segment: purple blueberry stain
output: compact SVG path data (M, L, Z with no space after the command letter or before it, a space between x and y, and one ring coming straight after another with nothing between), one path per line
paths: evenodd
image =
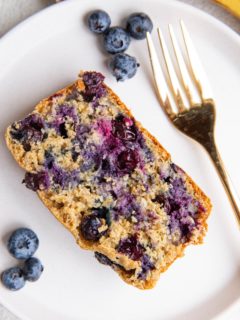
M132 216L136 217L137 221L140 218L142 214L140 206L137 202L134 196L130 193L124 193L116 192L117 196L117 199L116 204L113 211L113 216L114 220L118 220L120 217L124 217L125 219L130 220Z
M78 119L75 107L67 105L61 105L57 107L56 111L56 115L62 118L66 118L66 117L70 118L75 122L79 121L78 120Z
M96 183L100 185L102 192L106 192L109 193L112 188L112 181L119 177L118 171L116 167L115 166L114 160L114 156L109 156L108 157L106 153L101 153L100 160L100 166L95 177L94 176L94 180L96 180ZM108 181L108 179L109 178L112 180Z
M111 135L105 141L102 147L103 147L103 152L106 152L108 156L109 155L114 155L119 152L122 148L122 142L118 139L115 137Z
M80 171L82 172L91 171L97 171L101 165L101 152L97 146L91 142L90 144L86 145L86 147L82 153L82 156L84 160L80 167Z
M111 121L108 120L104 120L102 119L98 121L97 126L97 130L104 138L108 138L111 134L112 130L112 126Z
M107 169L109 172L108 172L111 176L111 173L115 173L114 174L118 171L118 169L116 165L116 160L119 153L120 151L121 153L122 146L121 142L113 136L111 134L108 138L107 137L101 147L101 151L103 163L103 167L106 173Z
M188 240L191 235L192 231L197 227L197 215L199 211L204 211L200 203L196 200L189 194L187 190L186 185L183 179L183 175L184 171L176 165L171 163L168 171L167 169L161 172L160 176L163 180L169 184L169 191L166 193L159 193L152 201L159 203L161 207L165 210L169 217L169 228L172 234L176 231L180 231L181 242L184 242Z
M141 270L138 274L138 279L143 280L145 280L147 276L147 275L151 270L155 269L155 267L153 263L150 259L150 257L146 254L144 254L141 259Z
M51 176L54 183L59 186L63 189L66 189L70 187L74 187L80 183L79 176L79 172L76 170L68 171L63 169L59 166L54 163L50 171Z
M80 167L80 171L83 172L91 171L93 172L97 171L100 165L101 160L100 159L99 155L98 154L94 154L93 157L88 157L88 160L85 159L85 160L81 166Z
M46 169L48 172L49 177L51 177L54 184L61 187L61 188L66 189L70 187L74 187L80 183L79 175L79 171L78 170L74 170L70 171L65 170L58 165L57 164L55 160L56 160L54 156L49 149L45 152L45 160L44 165Z
M166 182L166 183L171 184L177 175L182 176L184 173L184 171L179 167L175 164L171 162L169 165L162 168L161 167L160 174L160 178Z
M76 129L76 141L74 141L80 145L80 147L83 147L86 142L87 139L91 130L92 129L88 126L83 124L79 124Z
M142 153L143 153L144 158L144 162L153 162L154 160L154 156L152 152L149 147L148 147L145 139L140 131L138 131L137 136L137 141L136 141L140 148ZM143 161L140 162L143 162L141 163L142 167L144 165Z
M18 126L17 128L16 123L12 125L11 131L10 133L13 139L20 142L23 146L25 151L30 151L31 147L30 143L33 142L35 143L43 140L44 129L45 127L45 123L41 116L40 115L35 113L30 115L23 120L18 122Z
M35 113L28 116L28 117L21 121L20 126L22 126L23 131L24 129L28 130L28 128L31 132L29 133L32 134L34 137L34 133L37 133L36 138L38 139L43 136L39 133L42 133L42 129L44 128L44 121L41 116ZM32 130L34 131L31 131Z
M147 210L140 210L136 212L134 216L136 220L135 227L136 228L134 228L136 232L142 230L147 231L150 225L151 225L158 219L158 215L153 211Z
M72 122L74 125L75 126L78 121L78 118L75 107L66 105L61 105L56 108L56 114L53 121L49 124L50 126L51 127L55 129L57 133L63 137L63 138L67 138L68 136L66 124L67 120L68 121Z

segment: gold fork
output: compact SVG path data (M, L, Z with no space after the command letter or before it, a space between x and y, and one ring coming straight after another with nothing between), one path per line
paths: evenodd
M178 111L174 111L174 103L171 102L171 96L169 95L168 86L162 69L157 56L150 33L147 33L147 41L151 64L152 68L157 92L161 105L171 121L179 130L201 144L209 154L215 166L223 184L240 227L240 201L224 165L217 148L214 136L215 114L215 104L207 78L184 22L180 20L181 29L190 66L190 73L188 70L174 32L173 27L169 25L170 38L173 46L181 77L181 81L189 103L189 108L184 99L184 94L173 65L167 46L160 28L157 29L162 50L170 81L169 89L173 94ZM190 78L192 74L194 81ZM196 91L197 87L198 93Z

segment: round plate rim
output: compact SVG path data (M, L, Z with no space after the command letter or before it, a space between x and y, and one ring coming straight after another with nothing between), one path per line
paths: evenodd
M51 5L35 13L21 22L16 25L0 38L0 49L5 44L12 41L15 37L17 33L21 31L22 28L30 26L32 22L37 18L43 17L47 14L53 13L57 8L71 6L72 3L79 2L78 0L68 0ZM174 0L168 1L170 0L150 0L157 2L161 5L161 3L165 3L167 5L175 7L175 6L182 7L210 21L224 32L236 42L240 45L240 37L237 32L233 30L227 25L222 22L215 17L204 11L189 4ZM228 308L219 313L211 319L213 320L222 320L228 317L232 317L240 307L240 298L231 303ZM15 310L13 306L9 304L0 297L0 302L2 306L6 308L13 314L18 317L22 320L31 320L26 316L21 314ZM85 2L88 0L81 0L81 6ZM142 2L146 2L146 0L138 0Z

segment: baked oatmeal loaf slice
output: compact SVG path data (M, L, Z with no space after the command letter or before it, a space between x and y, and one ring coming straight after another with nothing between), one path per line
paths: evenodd
M98 72L84 72L76 82L39 103L31 114L24 119L13 123L7 130L6 135L7 146L18 163L26 172L24 180L26 187L37 192L42 201L60 222L68 228L82 248L95 251L95 255L98 261L112 267L128 283L142 289L152 288L163 271L178 257L183 255L184 248L188 245L201 243L207 228L206 220L211 210L211 202L185 172L172 162L169 154L133 117L131 113L115 94L103 83L104 77Z

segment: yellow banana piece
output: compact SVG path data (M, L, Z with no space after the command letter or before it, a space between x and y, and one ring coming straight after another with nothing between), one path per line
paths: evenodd
M240 0L214 0L217 2L222 5L227 9L233 13L235 15L240 18Z

